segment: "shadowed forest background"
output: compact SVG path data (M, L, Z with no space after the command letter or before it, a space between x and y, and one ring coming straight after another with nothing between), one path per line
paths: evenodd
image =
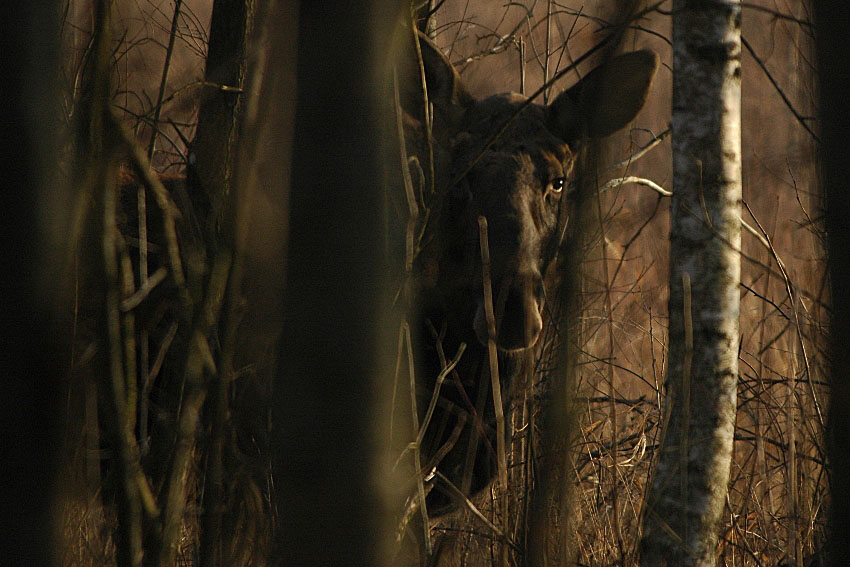
M62 372L56 553L61 566L136 565L143 549L145 565L267 565L269 553L287 556L273 536L298 523L281 508L305 506L280 470L300 466L296 447L321 451L321 439L296 443L279 432L289 382L274 380L296 355L282 282L309 288L310 272L289 270L301 240L290 224L288 185L297 126L295 85L323 62L296 60L296 43L319 11L295 11L285 3L215 2L228 14L212 24L213 0L116 0L106 21L102 4L72 0L62 3L57 27L59 108L42 127L58 133L56 185L73 188L63 206L67 241L57 240L60 327L71 330L54 357ZM736 566L825 566L830 498L825 435L831 392L828 323L831 310L823 194L818 170L817 67L814 19L807 2L757 0L743 4L742 93L743 220L740 335L737 419L732 467L716 555L719 565ZM596 158L600 196L581 255L578 289L580 316L570 323L574 346L569 469L562 474L569 507L552 513L551 554L579 565L636 565L643 504L663 430L667 343L669 195L672 185L670 126L672 76L670 2L640 4L643 16L625 27L617 51L652 48L662 59L648 101L630 128L604 141ZM448 0L436 3L427 29L475 97L510 91L532 94L623 21L622 2L533 0L507 3ZM541 390L563 370L554 362L565 332L548 324L533 372L512 399L508 495L487 490L474 501L478 514L467 511L431 521L429 536L446 541L445 565L528 564L529 495L535 482ZM350 483L328 492L372 491L394 512L409 493L397 446L380 448L354 442L346 464L326 457L327 467L353 471ZM373 409L353 431L411 427L387 402L409 394L407 384L368 385L331 392L321 383L302 387L316 389L316 407L292 408L292 431L309 430L311 410L348 415L343 408L374 397ZM404 358L396 310L388 309L385 325L362 331L388 359L356 354L352 369L376 367L391 380ZM395 540L423 541L409 517L376 513L374 544L401 565L416 554ZM350 187L352 192L328 211L357 211L374 202L373 219L380 223L381 195L360 199L356 174L330 161L328 179ZM391 300L401 277L376 275L352 291ZM584 63L542 92L547 103L594 67ZM386 14L373 25L388 58L397 24ZM330 327L322 350L332 359L347 352ZM328 34L326 56L352 48ZM331 236L339 236L333 214L316 216ZM653 181L660 190L642 184L604 183L629 176ZM316 269L341 257L321 258L321 243L313 243ZM361 91L341 81L337 88L360 104ZM353 240L341 248L380 247L387 243ZM371 315L367 305L350 315L355 322ZM373 451L379 456L361 462L358 451ZM509 499L512 515L496 503ZM144 174L148 162L158 176ZM220 52L210 48L215 33Z

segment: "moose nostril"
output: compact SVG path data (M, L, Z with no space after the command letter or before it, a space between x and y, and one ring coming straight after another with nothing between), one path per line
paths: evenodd
M504 351L515 351L532 347L537 341L542 331L543 325L541 309L543 301L542 296L537 293L539 277L509 274L499 280L498 293L493 299L496 333L495 340L497 348ZM473 327L479 342L486 347L489 339L488 327L483 298L479 298L478 304L473 323Z
M542 319L540 313L539 304L535 297L527 290L519 286L511 286L505 297L501 312L501 317L497 325L497 341L499 347L508 350L527 348L535 344L542 329Z
M510 311L519 312L524 309L525 297L521 290L515 287L511 287L506 297L504 310L506 312Z

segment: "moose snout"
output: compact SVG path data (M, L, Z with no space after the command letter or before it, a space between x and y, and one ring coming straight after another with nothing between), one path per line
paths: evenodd
M493 305L495 322L495 341L498 348L505 351L514 351L532 347L537 341L543 328L542 315L542 283L539 277L529 276L505 276L501 281L498 289L494 289ZM479 301L474 320L474 327L479 343L487 345L490 337L483 296Z

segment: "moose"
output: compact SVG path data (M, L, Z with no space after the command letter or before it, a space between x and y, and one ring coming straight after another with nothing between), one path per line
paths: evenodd
M460 494L470 497L488 485L497 473L497 427L488 344L495 343L503 410L507 410L511 389L538 342L544 325L545 276L560 244L569 211L569 192L575 161L583 143L609 135L625 127L643 107L659 61L652 51L636 51L609 59L546 106L532 102L518 94L497 94L479 101L471 96L454 67L432 41L423 35L418 37L427 95L407 105L403 128L407 151L426 184L431 183L435 192L426 238L416 262L417 286L416 344L418 405L421 420L433 405L421 443L422 471L434 485L426 500L431 515L443 514L457 505ZM489 282L485 281L482 245L489 254ZM461 350L465 347L453 371L446 373L448 362ZM423 107L432 109L428 125L423 118ZM434 396L441 370L445 380Z

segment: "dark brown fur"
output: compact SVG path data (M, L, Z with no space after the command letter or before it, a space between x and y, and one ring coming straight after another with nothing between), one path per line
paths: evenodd
M444 383L437 408L423 440L422 461L425 474L435 469L468 496L485 487L496 474L496 426L487 349L489 337L484 305L479 216L488 219L490 265L500 380L506 410L512 384L522 370L523 352L535 345L542 330L545 295L544 276L558 246L567 219L570 179L581 140L608 135L630 123L642 106L658 61L652 52L637 52L614 58L547 106L532 103L517 113L527 99L517 94L497 95L478 101L468 94L455 70L432 42L419 37L429 102L433 104L431 152L419 117L424 115L422 95L408 97L405 133L408 154L414 158L413 178L426 180L422 192L427 196L430 183L430 154L434 161L433 194L424 246L417 260L419 319L417 349L420 413L428 406L442 364L439 349L451 359L463 343L467 347L454 374ZM449 509L457 500L446 481L438 479L428 501L431 514ZM505 123L508 128L488 147L484 147Z

